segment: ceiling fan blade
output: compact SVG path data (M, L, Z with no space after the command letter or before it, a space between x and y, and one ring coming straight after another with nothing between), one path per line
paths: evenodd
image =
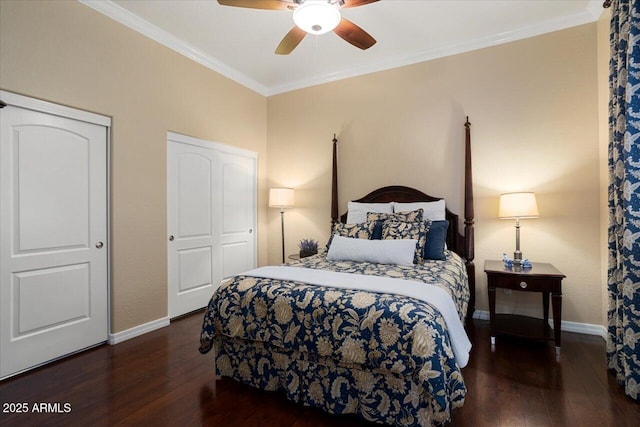
M282 0L217 0L220 5L237 7L258 9L275 10L283 10L292 9L298 5L290 1Z
M375 2L380 1L378 0L344 0L344 5L340 8L342 9L347 8L351 8L361 6Z
M274 52L279 55L287 55L293 51L306 35L307 33L303 30L295 26L285 35L285 36L280 43Z
M336 34L349 43L363 50L367 49L374 45L376 41L373 37L357 25L346 19L342 18L338 26L333 30Z

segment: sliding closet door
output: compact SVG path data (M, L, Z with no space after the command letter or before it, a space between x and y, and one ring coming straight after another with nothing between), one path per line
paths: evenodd
M256 221L256 165L255 154L214 143L176 134L169 133L167 154L168 292L168 313L171 318L205 307L214 291L226 276L256 267L255 225Z
M222 280L226 279L255 267L256 263L256 242L255 238L256 206L256 163L254 158L226 153L221 153L219 175L221 194L221 200L219 204L219 216L222 220L218 223L220 234Z
M167 164L168 186L167 190L168 206L167 218L168 222L168 313L171 318L193 311L206 305L214 289L214 283L219 283L220 277L218 269L214 267L214 261L217 257L215 243L217 239L214 235L213 213L215 206L212 178L215 170L217 160L214 152L208 149L177 141L168 140Z
M0 110L0 228L2 236L0 247L0 377L6 377L20 371L107 340L108 329L107 254L107 127L10 105Z

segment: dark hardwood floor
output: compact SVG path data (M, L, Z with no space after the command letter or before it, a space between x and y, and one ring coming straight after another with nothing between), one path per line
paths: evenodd
M104 345L7 380L0 382L0 402L4 411L9 403L27 403L30 414L0 413L0 426L92 426L121 425L144 426L298 426L372 426L352 416L334 416L289 402L280 394L259 391L227 379L214 381L212 354L202 355L197 351L202 312L172 322L170 326L114 346ZM637 426L640 419L640 404L626 397L612 375L605 370L605 343L601 338L564 332L561 360L556 361L552 343L530 343L499 338L494 353L490 349L488 322L475 319L467 328L474 347L469 364L463 371L468 390L465 405L453 412L452 426ZM51 403L49 410L59 409L60 413L32 413L33 404Z

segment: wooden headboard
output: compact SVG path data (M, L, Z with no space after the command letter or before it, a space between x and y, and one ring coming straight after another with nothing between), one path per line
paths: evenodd
M467 116L465 124L465 181L464 233L460 233L459 226L459 216L446 209L446 218L449 222L449 228L447 234L447 247L465 259L470 289L470 299L467 314L467 319L472 318L475 308L475 266L473 262L474 258L474 229L473 186L471 160L471 152L470 123ZM354 201L365 203L404 202L414 202L435 201L443 199L431 196L413 188L395 185L377 189ZM339 222L346 223L347 213L338 216L337 164L337 140L334 134L333 143L332 199L331 215L332 223Z

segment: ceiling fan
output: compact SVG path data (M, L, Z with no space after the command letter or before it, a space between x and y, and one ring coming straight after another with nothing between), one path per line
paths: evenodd
M274 52L280 55L287 55L292 52L308 33L319 35L332 31L349 43L363 50L367 49L375 44L376 40L369 34L357 25L342 17L340 13L340 9L356 7L379 1L377 0L217 0L220 5L257 9L276 10L293 10L293 18L295 25L285 36Z

